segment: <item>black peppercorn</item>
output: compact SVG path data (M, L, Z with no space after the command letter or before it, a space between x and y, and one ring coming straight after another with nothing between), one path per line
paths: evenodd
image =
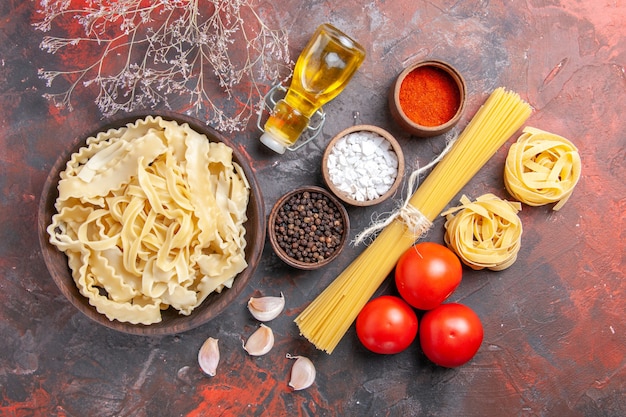
M281 250L285 252L287 256L297 261L305 263L316 263L321 262L333 255L335 251L339 249L339 244L345 230L345 226L339 209L329 197L321 193L304 191L296 194L289 198L278 210L275 221L274 230L277 236L276 240Z

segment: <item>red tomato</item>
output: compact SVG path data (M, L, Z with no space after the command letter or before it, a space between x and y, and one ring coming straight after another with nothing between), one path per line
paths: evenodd
M366 348L376 353L385 354L393 354L401 352L409 346L416 337L418 329L418 320L415 312L405 301L395 296L385 295L374 299L367 303L358 315L356 322L356 330L358 338Z
M457 255L445 246L432 242L423 242L410 247L400 258L395 269L395 280L397 288L402 298L415 308L422 310L429 310L435 308L448 298L461 282L462 274L462 265Z
M425 313L421 321L419 335L421 347L427 358L438 365L451 368L459 366L467 362L476 354L483 340L483 328L479 317L472 309L464 305L456 303L447 303Z

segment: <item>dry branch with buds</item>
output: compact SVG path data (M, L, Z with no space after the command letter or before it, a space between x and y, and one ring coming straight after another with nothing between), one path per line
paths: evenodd
M45 35L39 47L49 53L62 55L61 61L74 67L61 70L40 69L39 73L50 88L62 84L61 91L44 95L58 106L72 109L74 91L81 86L97 89L96 104L105 116L147 107L154 108L159 102L170 108L169 98L179 95L187 99L184 111L202 118L219 130L233 131L242 130L262 104L262 97L269 86L285 80L290 74L291 63L286 31L269 28L248 0L39 0L35 28L48 33L65 32L63 36Z

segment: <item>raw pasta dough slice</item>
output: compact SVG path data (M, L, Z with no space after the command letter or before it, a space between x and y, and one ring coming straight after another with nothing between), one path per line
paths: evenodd
M521 203L503 200L492 194L484 194L472 202L464 195L461 199L461 205L443 212L441 216L446 216L444 240L449 247L454 250L465 264L475 270L486 268L496 271L506 269L514 263L521 245L522 224L517 214L521 209Z
M232 159L232 149L222 143L213 143L187 126L152 116L120 129L111 129L87 140L86 145L70 157L59 183L59 196L55 204L57 210L48 229L51 243L66 253L73 278L80 291L98 311L112 320L148 325L162 320L161 310L171 307L188 316L211 293L231 286L236 275L247 267L245 256L245 224L249 192L249 184L242 170Z
M509 150L506 160L504 175L505 185L510 194L518 200L531 206L537 206L557 202L552 210L558 210L564 205L571 195L575 186L579 180L581 172L581 160L577 148L568 140L560 136L527 126L522 134Z

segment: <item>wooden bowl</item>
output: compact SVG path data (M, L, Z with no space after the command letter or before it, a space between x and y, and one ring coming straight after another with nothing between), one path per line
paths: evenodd
M390 111L393 118L403 129L414 136L423 137L433 137L447 132L453 128L459 121L465 108L466 98L466 86L465 81L461 74L451 65L443 61L435 60L428 60L415 63L404 69L398 76L390 89L388 98ZM401 105L400 98L400 92L402 84L408 75L417 69L427 67L443 72L456 87L458 90L458 106L456 111L450 119L443 123L433 126L429 126L418 123L407 116Z
M346 244L349 233L349 217L347 211L340 201L336 199L333 195L323 188L314 186L306 186L294 190L287 193L280 197L271 210L268 221L268 234L271 246L279 258L287 264L295 268L306 270L313 270L325 266L334 260L341 252ZM306 193L312 194L317 193L323 195L336 209L343 226L343 230L335 247L334 250L330 256L325 256L323 260L311 261L304 261L297 259L289 254L281 247L280 240L286 234L280 231L281 227L288 228L288 226L279 220L279 214L282 207L289 202L292 197L304 195ZM302 221L304 216L297 216L298 220Z
M390 133L383 129L376 126L368 125L357 125L346 129L337 134L328 144L323 155L322 162L322 173L325 183L335 196L344 202L353 206L371 206L386 200L393 195L401 184L404 173L405 166L404 155L400 145L394 137ZM373 199L367 199L361 200L354 198L354 196L339 188L332 180L329 170L329 157L334 148L339 140L350 134L356 132L369 132L377 135L383 138L389 143L397 158L398 164L396 177L389 189L378 197Z
M116 320L112 321L97 311L79 291L72 278L66 255L50 243L46 228L51 222L52 215L56 213L54 205L58 195L59 173L63 171L70 156L86 143L86 137L77 138L57 160L51 170L45 182L38 209L38 233L43 258L50 274L60 290L77 309L95 322L121 332L138 335L163 335L180 333L202 325L215 317L234 301L244 289L254 273L262 253L265 240L265 219L263 199L256 178L248 160L228 139L202 122L184 115L168 112L161 112L157 114L147 113L127 115L123 117L108 121L104 125L97 128L92 136L102 131L125 126L149 115L160 116L164 119L176 121L180 124L186 123L196 131L207 136L210 141L223 142L233 149L233 159L240 164L250 184L251 189L247 213L248 219L245 224L247 245L245 249L245 256L248 266L235 278L232 288L226 288L220 293L212 293L188 316L182 315L172 308L162 311L162 321L151 325L133 324Z

